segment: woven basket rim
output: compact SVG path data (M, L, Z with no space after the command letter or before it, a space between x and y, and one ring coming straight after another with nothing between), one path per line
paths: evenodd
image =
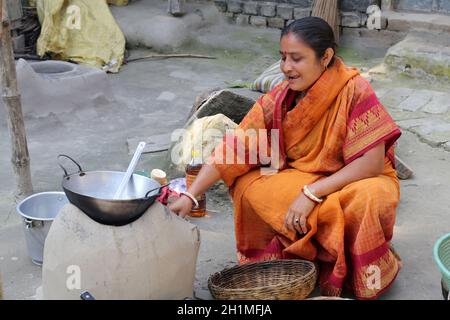
M230 292L238 292L253 291L261 289L267 289L265 288L275 289L279 287L283 287L299 281L299 279L307 279L313 276L317 273L316 267L315 267L314 263L308 260L294 259L277 259L279 260L274 260L258 262L253 262L234 266L215 273L209 277L208 282L209 286ZM225 272L235 269L238 269L246 266L259 265L271 264L280 263L293 263L291 262L297 263L299 262L308 264L312 266L311 270L301 277L302 278L292 280L287 282L273 285L263 286L247 288L224 288L219 286L212 283L212 278L220 275Z

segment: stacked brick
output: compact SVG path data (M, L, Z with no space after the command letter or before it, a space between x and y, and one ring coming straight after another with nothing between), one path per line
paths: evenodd
M251 25L259 27L282 28L295 19L299 19L311 15L313 0L274 0L270 1L258 0L214 0L215 3L219 10L224 13L229 20L241 25ZM381 0L340 0L341 11L340 13L341 21L340 25L343 27L357 28L366 26L368 16L366 12L368 6L375 4L381 6Z

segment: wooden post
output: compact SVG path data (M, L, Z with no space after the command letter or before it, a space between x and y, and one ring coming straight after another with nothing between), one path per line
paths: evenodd
M30 167L30 162L25 129L22 111L21 100L17 84L17 79L14 56L8 16L4 1L0 0L0 16L1 20L0 27L0 68L1 74L2 96L6 111L8 126L10 132L11 150L11 158L15 179L15 188L14 195L17 202L32 193L32 187Z

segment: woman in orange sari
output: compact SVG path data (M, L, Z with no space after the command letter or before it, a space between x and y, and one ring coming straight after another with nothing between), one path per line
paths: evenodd
M378 100L369 83L353 68L346 67L340 58L335 56L335 43L332 28L323 20L314 16L293 21L282 32L280 43L281 68L287 79L270 92L259 99L237 128L245 133L256 129L258 133L255 140L235 133L227 135L216 149L210 165L204 165L196 180L187 192L170 206L171 210L183 217L189 213L195 202L195 198L221 179L229 186L235 209L235 231L238 259L240 263L274 259L301 258L318 262L320 272L319 282L322 295L340 296L344 289L350 289L357 299L375 299L393 283L401 266L390 246L395 220L395 211L399 201L400 189L394 166L393 144L402 134L385 109ZM269 175L261 169L266 162L261 155L261 140L269 141L271 166L276 172ZM246 152L239 154L236 143L242 143ZM218 161L225 156L232 162ZM257 162L249 161L256 156Z

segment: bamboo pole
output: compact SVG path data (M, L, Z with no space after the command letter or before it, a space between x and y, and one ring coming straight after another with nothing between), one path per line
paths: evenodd
M4 0L0 0L0 16L1 20L0 27L0 64L2 92L2 98L5 106L11 144L11 160L13 168L15 180L15 188L14 192L15 200L18 201L32 193L32 187L30 165L30 159L27 144L26 134L22 110L21 100L17 84L17 77L8 15Z

